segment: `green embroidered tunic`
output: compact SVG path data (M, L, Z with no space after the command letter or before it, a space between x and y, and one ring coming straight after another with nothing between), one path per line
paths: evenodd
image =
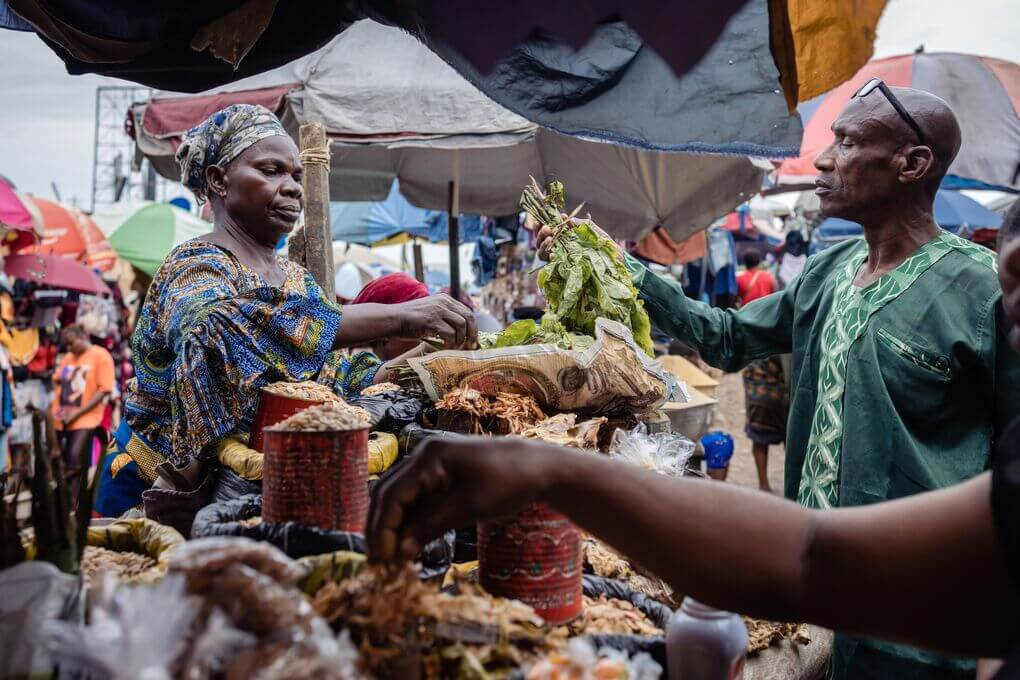
M655 326L698 350L705 362L735 372L753 360L789 352L794 356L785 468L785 496L816 508L867 504L948 486L979 474L986 469L993 442L1020 406L1020 357L1009 347L993 253L944 231L899 266L864 289L851 284L868 251L863 239L850 240L809 258L803 273L784 291L756 300L737 310L721 310L687 298L677 282L654 275L631 257L626 262ZM898 646L837 636L834 659L839 677L851 677L876 663L882 677L926 677L917 670L939 665L942 671L972 673L973 664Z

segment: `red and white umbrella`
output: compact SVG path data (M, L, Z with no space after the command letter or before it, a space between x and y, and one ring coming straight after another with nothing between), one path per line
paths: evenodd
M106 272L113 268L116 258L116 253L97 225L86 215L75 209L66 207L58 203L33 196L21 195L22 202L41 227L42 238L21 237L14 245L15 252L25 254L44 254L61 256L78 261L90 268Z
M784 160L778 167L778 184L790 186L812 184L817 173L813 165L814 158L832 142L831 124L856 91L871 78L879 77L889 86L910 87L930 92L944 99L956 113L963 132L961 151L952 166L944 188L1002 188L1020 190L1020 65L1009 61L963 54L918 52L913 54L874 60L865 65L850 80L828 93L798 107L805 124L800 157Z

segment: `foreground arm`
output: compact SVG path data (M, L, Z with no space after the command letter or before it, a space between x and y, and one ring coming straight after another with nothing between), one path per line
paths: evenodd
M718 607L775 620L812 622L845 632L891 639L965 655L1002 655L1017 635L1016 608L1019 601L1003 563L990 509L990 474L952 488L862 508L814 512L770 495L715 482L669 478L599 456L539 443L479 440L426 442L398 472L378 487L369 516L369 555L378 561L413 556L424 543L449 528L463 526L476 519L506 515L537 499L548 502L585 529L671 583L677 590Z
M342 322L334 343L336 349L369 344L377 339L396 336L416 339L439 338L447 348L474 347L477 339L477 331L473 314L466 306L444 294L392 305L371 303L344 306Z

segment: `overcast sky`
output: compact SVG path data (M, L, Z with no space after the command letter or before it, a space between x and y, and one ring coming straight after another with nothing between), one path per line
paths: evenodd
M0 30L0 168L0 173L10 178L21 190L52 198L50 182L55 180L65 201L76 198L81 207L88 208L90 195L95 101L95 87L106 84L117 85L124 81L90 76L67 76L61 61L33 35ZM878 29L876 56L887 56L909 52L922 43L928 51L953 51L986 55L1020 62L1020 13L1014 0L890 0Z

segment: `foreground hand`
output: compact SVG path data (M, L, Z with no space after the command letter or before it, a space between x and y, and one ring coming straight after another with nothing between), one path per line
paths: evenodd
M461 440L433 439L425 442L415 450L399 470L375 488L370 509L366 535L369 558L374 561L389 561L414 558L424 545L447 530L467 525L476 520L504 516L515 512L541 496L549 484L558 454L563 453L558 447L526 440L465 437Z
M445 348L475 348L477 341L477 330L473 314L465 305L444 294L440 294L392 306L400 321L400 336L415 339L440 338Z

